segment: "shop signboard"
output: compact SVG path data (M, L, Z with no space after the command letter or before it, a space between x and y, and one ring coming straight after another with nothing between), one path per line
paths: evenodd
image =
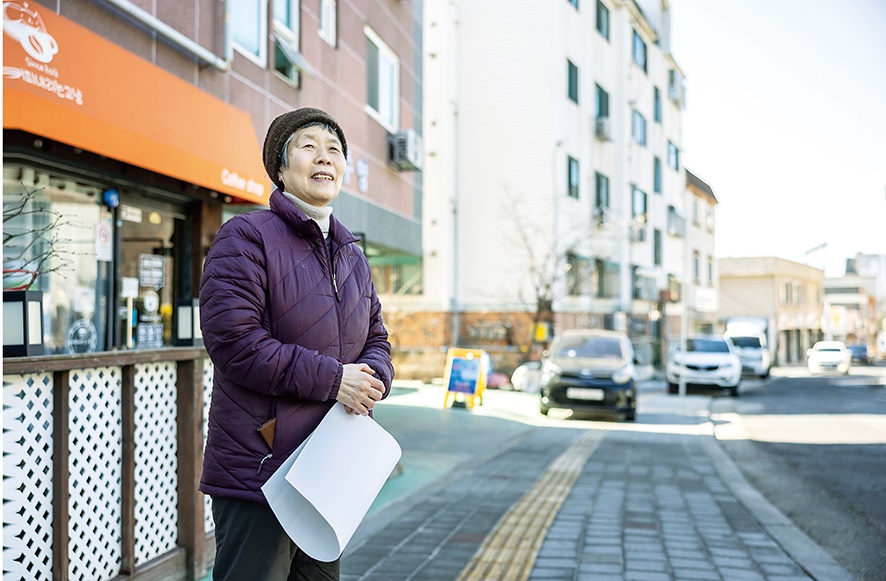
M461 399L467 408L471 409L478 401L482 404L482 398L486 385L486 378L488 363L488 356L484 350L470 349L450 348L447 353L447 358L444 376L444 384L446 388L446 395L444 401L444 407L448 407L452 403Z

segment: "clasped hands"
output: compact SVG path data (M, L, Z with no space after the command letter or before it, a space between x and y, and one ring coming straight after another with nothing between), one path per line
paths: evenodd
M344 404L347 413L365 416L383 396L385 387L382 381L374 377L375 371L365 363L343 364L343 372L338 394L336 400Z

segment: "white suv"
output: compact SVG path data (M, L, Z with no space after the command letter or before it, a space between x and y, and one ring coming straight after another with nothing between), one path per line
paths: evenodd
M742 370L742 366L731 339L717 336L694 336L686 340L686 353L682 352L678 342L668 358L666 372L669 393L673 394L677 393L679 383L683 377L687 385L724 388L729 390L731 396L738 397Z
M759 378L767 378L770 374L771 363L765 335L761 333L741 332L733 332L727 331L725 337L731 339L741 362L743 373L755 376Z

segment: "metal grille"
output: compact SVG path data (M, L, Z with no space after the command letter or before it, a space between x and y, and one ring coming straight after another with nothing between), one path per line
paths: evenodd
M177 471L177 415L176 390L177 368L173 361L135 365L135 434L135 564L139 565L176 548L178 520Z
M52 507L53 395L52 374L5 375L3 381L3 580L24 579L52 579Z
M214 368L209 358L203 359L203 422L202 429L204 448L205 449L206 441L208 430L208 421L213 381L213 374ZM204 495L204 512L205 532L208 534L214 531L215 527L211 511L211 499L208 495Z
M121 381L119 368L104 367L71 371L69 381L70 429L69 462L69 577L73 579L109 579L120 574L121 550L121 447L122 435L121 412Z

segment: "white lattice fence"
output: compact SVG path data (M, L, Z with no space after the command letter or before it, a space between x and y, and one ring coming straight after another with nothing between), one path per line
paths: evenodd
M209 358L203 359L203 404L203 421L202 430L204 449L205 450L206 441L208 429L208 419L210 406L213 381L213 374L214 368ZM214 531L214 522L211 512L211 499L207 494L204 498L204 511L205 531L207 534Z
M70 429L69 446L69 578L74 579L104 580L117 576L120 572L121 552L121 488L122 466L121 449L122 433L121 410L121 373L118 367L104 367L71 371L69 381Z
M135 564L140 565L175 548L178 534L177 453L177 419L176 389L177 369L174 361L135 365L135 434Z
M5 581L21 579L52 579L52 511L53 393L52 374L44 374L6 375L3 380L3 577Z

